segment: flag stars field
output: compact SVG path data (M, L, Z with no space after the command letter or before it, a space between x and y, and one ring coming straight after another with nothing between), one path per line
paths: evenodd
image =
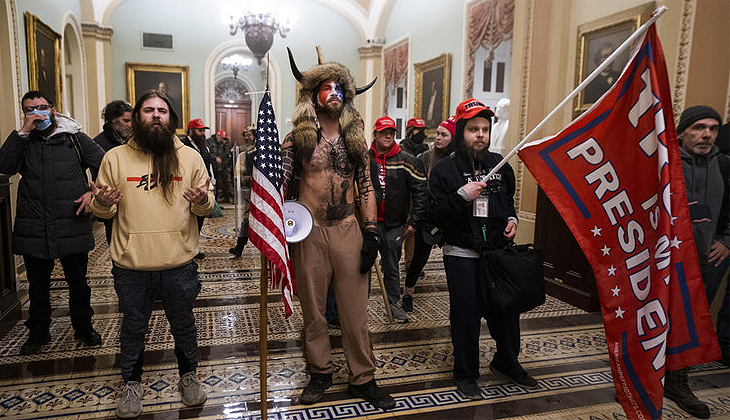
M603 253L603 256L610 256L610 250L612 249L605 244L604 243L604 247L600 249Z

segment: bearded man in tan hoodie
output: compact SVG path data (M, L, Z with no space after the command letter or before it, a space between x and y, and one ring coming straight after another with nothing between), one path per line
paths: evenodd
M124 385L116 413L119 418L135 418L141 413L141 380L145 338L154 300L158 295L161 300L175 340L175 350L180 376L179 387L184 405L193 406L203 404L207 397L196 376L197 360L197 342L193 306L201 286L194 257L198 252L198 231L196 217L211 213L214 200L204 162L196 151L183 145L174 135L179 120L166 95L158 91L146 91L137 101L132 114L133 138L125 145L112 149L103 157L91 206L93 213L101 218L114 219L110 249L113 266L112 271L120 309L124 316L120 334L120 363Z

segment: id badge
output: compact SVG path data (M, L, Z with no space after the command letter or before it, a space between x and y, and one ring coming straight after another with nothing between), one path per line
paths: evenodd
M484 217L484 218L488 217L489 200L488 196L480 196L474 200L473 205L473 216L476 217Z

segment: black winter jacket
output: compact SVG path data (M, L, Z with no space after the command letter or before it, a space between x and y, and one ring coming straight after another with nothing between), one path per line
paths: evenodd
M515 176L510 164L505 164L486 184L489 197L488 218L478 218L473 216L472 202L467 201L458 194L458 190L467 183L478 180L474 173L470 160L464 151L460 151L438 161L430 173L429 190L431 197L429 212L429 220L443 231L445 243L463 248L478 250L500 248L508 243L502 234L510 217L517 218L514 206ZM500 154L490 152L481 163L480 177L484 177L502 158Z
M380 169L375 157L375 152L370 148L370 169L371 179L375 192L377 207L385 197L385 223L386 227L403 226L407 221L412 227L418 228L425 216L427 208L427 189L426 178L416 167L415 158L410 154L401 150L393 156L385 158L386 166L386 179L385 183L386 191L384 192L379 179Z
M102 132L96 136L93 140L106 152L117 146L125 144L125 143L116 131L113 130L109 124L104 124Z
M75 215L79 204L73 202L89 190L84 174L84 167L90 168L94 179L98 171L104 152L91 138L78 130L78 122L57 115L58 128L50 138L46 139L33 130L28 137L21 136L14 129L0 149L0 172L11 176L20 172L16 215L13 232L13 253L21 255L27 255L44 259L53 259L63 256L88 252L94 248L91 215ZM70 132L76 134L83 151L83 169L76 151L72 145Z
M207 146L199 147L195 147L198 145L193 145L193 140L188 136L181 136L180 139L183 144L194 149L200 154L203 159L209 177L213 178L213 168L216 163Z

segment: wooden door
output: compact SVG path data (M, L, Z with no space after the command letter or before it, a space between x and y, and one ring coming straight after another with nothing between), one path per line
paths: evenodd
M234 144L243 144L243 139L242 132L245 127L251 124L251 101L216 101L216 130L225 130L227 134Z
M0 336L2 336L13 326L20 320L21 312L20 302L17 297L15 268L15 260L12 248L12 230L10 188L9 177L0 174L0 290Z
M600 307L595 280L591 266L574 237L558 212L543 191L539 188L536 207L535 244L542 254L543 259L546 293L587 311L599 311Z

